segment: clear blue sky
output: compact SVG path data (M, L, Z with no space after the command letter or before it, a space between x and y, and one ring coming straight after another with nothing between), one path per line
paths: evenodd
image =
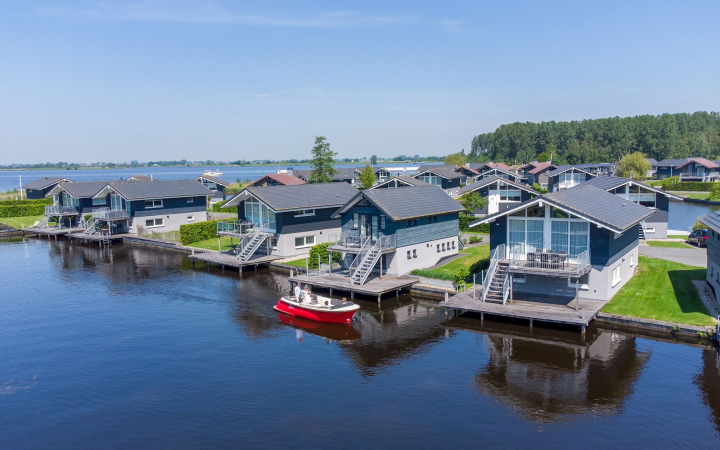
M472 137L508 122L562 120L720 109L720 1L548 1L436 1L428 2L392 1L152 1L8 1L0 3L0 163L62 161L84 162L165 159L307 158L315 135L326 135L339 156L442 155L469 148Z

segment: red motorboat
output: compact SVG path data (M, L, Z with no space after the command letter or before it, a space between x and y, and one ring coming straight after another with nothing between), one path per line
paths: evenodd
M355 312L361 308L356 303L319 296L314 296L308 301L299 302L293 297L282 297L274 308L276 311L297 317L318 322L329 323L350 323Z

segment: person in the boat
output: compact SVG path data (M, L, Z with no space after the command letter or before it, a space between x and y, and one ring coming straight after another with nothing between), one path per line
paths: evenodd
M306 284L302 292L302 301L304 302L308 302L308 303L312 302L311 293L311 292L308 286Z
M297 301L299 301L301 300L302 290L300 283L297 283L294 288L294 294Z

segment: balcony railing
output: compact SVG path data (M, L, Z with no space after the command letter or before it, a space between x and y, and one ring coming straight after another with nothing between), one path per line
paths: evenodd
M331 247L342 247L348 249L355 249L360 250L364 241L367 240L368 236L362 236L354 234L328 234L330 248ZM394 234L392 235L382 235L375 237L371 237L370 241L370 245L374 245L378 240L382 241L381 245L384 250L396 248L396 239Z
M228 235L241 236L246 234L251 231L255 228L255 224L251 222L248 222L232 220L230 221L217 221L217 234L222 235Z
M108 208L102 208L93 212L93 218L100 220L124 220L130 218L129 213L125 210L112 210Z
M77 214L77 208L73 206L51 205L45 205L45 215L49 216L58 215L70 215Z
M529 248L524 245L514 245L508 248L508 258L510 268L564 273L577 274L582 272L590 266L590 254L589 250L580 253L575 255L562 251L556 252L549 250Z

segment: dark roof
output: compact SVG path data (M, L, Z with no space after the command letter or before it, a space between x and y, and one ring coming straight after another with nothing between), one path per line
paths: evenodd
M451 179L462 178L463 175L454 171L454 166L437 166L433 167L429 167L423 171L419 170L417 175L414 176L417 177L425 173L430 172L434 174L447 179ZM424 165L420 167L425 167Z
M711 213L704 216L700 219L701 222L710 228L720 233L720 210L716 211Z
M223 186L227 186L231 184L231 183L220 178L214 176L206 175L208 174L204 174L199 176L194 180L204 179Z
M680 165L685 164L688 160L688 158L684 158L682 159L664 159L656 163L657 168L658 167L676 167Z
M590 173L580 167L576 165L561 165L556 167L556 169L551 171L547 173L548 177L552 177L568 171L573 170L581 172L588 173Z
M668 197L678 199L683 199L680 197L657 188L650 186L628 178L605 176L600 175L582 183L571 189L574 189L580 186L593 186L608 191L619 187L629 183L635 184L653 192L659 193Z
M266 178L270 178L276 181L281 184L286 185L295 185L306 184L305 181L297 177L288 175L287 173L278 173L274 174L268 174L261 177L250 184L251 186L255 186L259 182Z
M714 162L702 157L692 157L694 158L690 158L685 162L679 165L677 168L679 168L683 166L692 162L698 163L707 168L719 168L720 166Z
M649 163L653 166L656 166L658 163L658 161L653 158L646 158Z
M492 175L485 178L479 180L460 189L459 193L462 194L476 190L499 181L539 196L539 193L530 187L504 178L498 177L496 175Z
M437 186L428 185L426 186L418 186L411 189L373 189L361 191L343 206L334 216L340 215L356 203L364 198L379 208L389 218L394 221L437 215L441 214L458 213L466 209L454 200L443 190Z
M520 175L515 172L506 170L501 167L497 166L494 167L482 173L485 175L491 172L497 173L501 173L506 174L518 179L522 178Z
M427 186L428 184L423 181L408 175L401 175L396 177L390 178L383 182L378 183L371 188L373 189L377 188L383 185L387 184L392 181L395 180L399 181L411 186Z
M344 181L355 178L355 172L356 168L335 168L336 172L331 179L334 181ZM311 176L312 170L294 170L294 176L299 176L309 182Z
M108 181L86 181L84 182L67 182L59 183L58 186L59 187L66 191L75 198L90 198L94 196L108 184ZM128 181L131 183L138 183L135 181Z
M113 181L106 183L104 187L109 186L127 200L152 199L198 196L205 196L213 194L210 190L195 180L190 180L136 181L127 180L123 181Z
M257 198L275 211L293 210L306 208L339 207L343 205L356 195L359 190L346 183L324 183L322 184L305 184L285 186L264 186L258 187L252 186L248 187L227 202L224 206L232 206L236 205L251 195Z
M453 170L457 167L456 165L438 164L423 164L418 167L417 172L419 173L432 169L440 169L444 168L445 169Z
M565 210L582 218L596 223L617 233L621 233L653 214L654 210L645 207L593 186L580 186L573 188L539 196L534 199L526 201L511 209L488 216L470 224L471 226L492 221L496 218L524 208L534 203L542 201Z
M454 170L459 173L464 170L474 174L477 175L480 173L476 170L468 166L459 166L454 169Z
M33 190L42 189L52 186L61 182L70 182L71 180L61 177L44 177L24 184L21 186L25 189L29 189Z

